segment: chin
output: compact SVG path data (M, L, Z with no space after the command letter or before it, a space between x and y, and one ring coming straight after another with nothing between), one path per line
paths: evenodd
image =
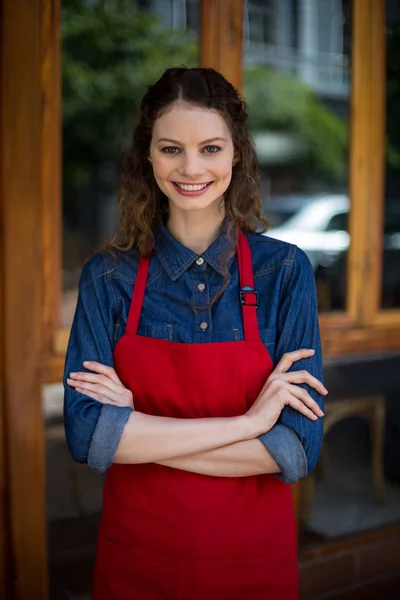
M175 206L181 210L188 211L188 212L206 210L215 207L218 200L213 200L209 201L203 200L196 198L191 199L186 199L186 201L179 200L179 201L172 200L172 202Z

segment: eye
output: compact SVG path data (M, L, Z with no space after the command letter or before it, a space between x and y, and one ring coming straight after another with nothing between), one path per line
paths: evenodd
M221 151L222 149L221 147L213 145L209 145L204 148L204 151L208 154L215 154Z
M166 154L175 155L173 154L178 154L179 150L179 148L171 146L167 146L169 147L165 147L161 148L161 152Z

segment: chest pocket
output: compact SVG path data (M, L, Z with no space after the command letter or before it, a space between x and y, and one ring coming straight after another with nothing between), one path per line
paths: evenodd
M157 325L145 326L139 326L138 331L139 336L147 337L156 339L172 341L173 339L173 326L170 324L155 324Z
M260 337L262 342L268 351L274 364L275 364L275 360L276 338L276 328L264 329L260 329Z

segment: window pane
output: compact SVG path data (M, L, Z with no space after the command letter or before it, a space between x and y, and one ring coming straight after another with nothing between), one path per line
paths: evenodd
M382 290L381 304L383 308L391 308L400 307L400 6L398 2L393 0L387 0L387 100L386 105L387 109L386 128L386 198L384 220Z
M400 522L400 440L399 379L400 357L361 357L352 359L347 358L328 362L324 370L324 381L329 393L325 403L324 437L321 454L315 471L302 482L302 546L307 547L345 535L352 535Z
M117 206L116 197L123 154L129 143L140 101L148 83L155 81L165 68L175 65L195 66L198 62L198 43L200 0L64 0L62 6L63 150L63 286L62 325L71 325L76 302L78 280L84 260L114 231L117 221Z
M348 187L348 128L349 94L350 1L337 0L248 0L245 4L244 24L245 42L245 98L248 104L249 119L258 154L262 177L262 191L265 213L270 223L269 235L297 245L307 253L313 266L317 282L320 310L325 311L345 309L346 287L346 258L349 241L347 230L347 214L349 210Z

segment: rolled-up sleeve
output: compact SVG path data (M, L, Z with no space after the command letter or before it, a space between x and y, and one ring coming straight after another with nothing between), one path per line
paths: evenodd
M105 264L102 256L98 254L85 264L80 278L78 299L69 341L66 357L64 377L64 424L68 448L73 459L81 463L89 463L92 469L101 472L105 471L112 463L124 426L132 411L129 407L122 408L110 405L104 405L74 390L66 382L70 372L87 371L83 366L83 362L89 360L96 361L108 366L113 366L113 334L115 318L115 305L114 298L106 272Z
M306 370L319 380L323 381L323 367L318 318L317 300L314 275L308 256L300 249L295 247L293 261L286 267L287 271L281 295L281 299L277 319L277 336L275 360L277 364L285 353L303 348L315 349L315 353L312 357L295 362L289 371ZM291 407L285 406L275 427L259 437L282 471L277 476L287 482L292 483L304 477L314 469L320 452L323 434L323 418L312 421ZM323 397L308 385L301 384L319 405L323 410Z
M266 449L280 468L280 473L276 473L276 477L289 484L294 483L307 476L308 468L307 458L302 444L299 438L295 432L287 426L277 423L270 431L261 435L258 439L262 442Z

